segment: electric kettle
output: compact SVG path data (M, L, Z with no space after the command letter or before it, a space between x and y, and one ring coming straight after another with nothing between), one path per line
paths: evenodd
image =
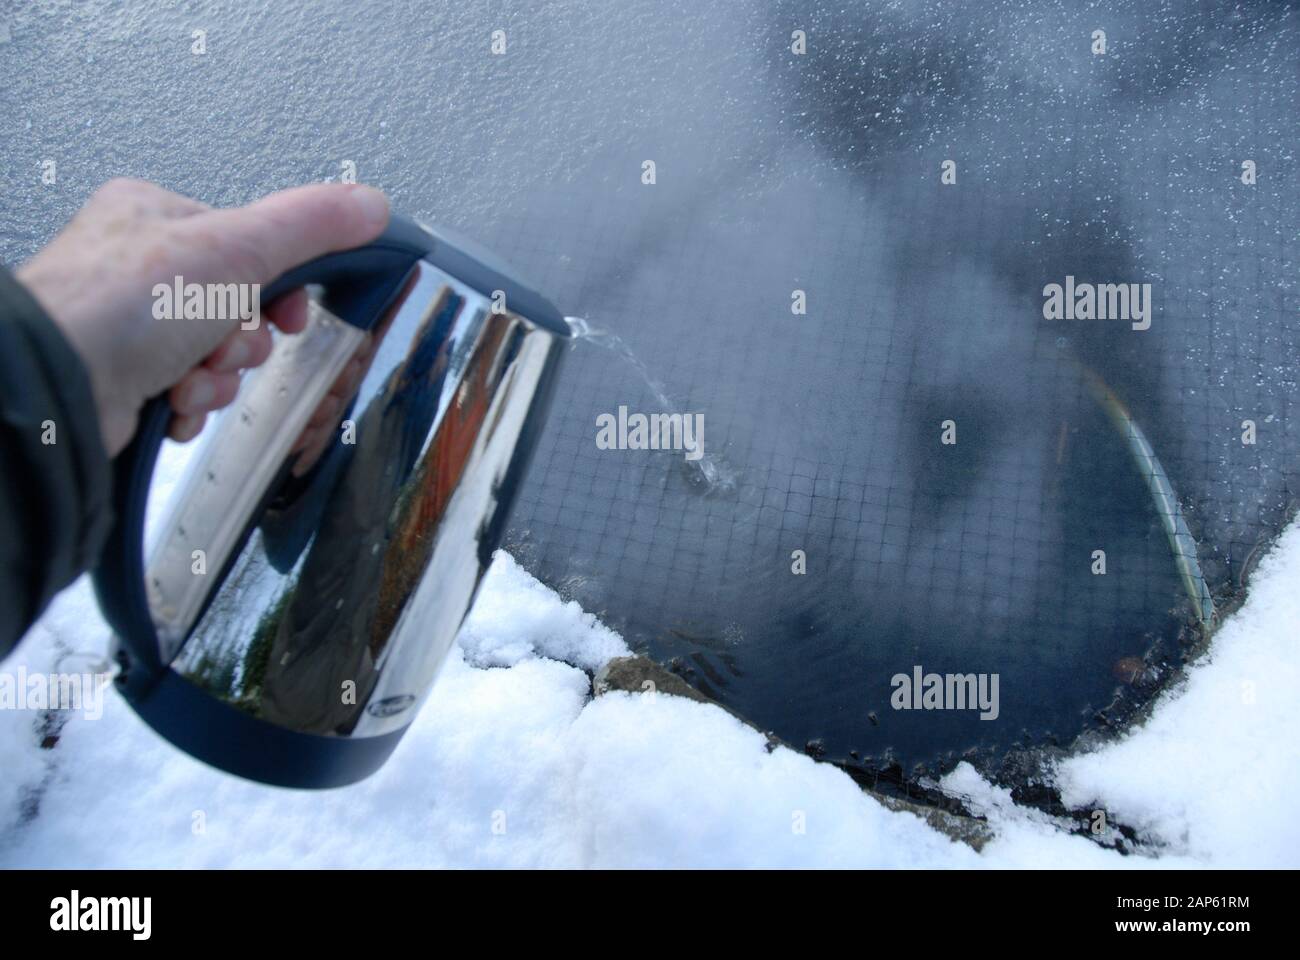
M287 273L262 293L265 304L300 286L319 285L303 333L278 336L268 362L245 375L235 402L205 428L181 478L161 503L154 473L171 413L164 397L150 402L133 442L114 462L115 525L93 579L100 604L116 635L117 685L136 713L174 745L211 765L253 780L291 787L332 787L361 780L382 765L413 720L453 642L496 547L546 412L569 327L556 308L490 255L434 229L394 216L384 235L365 247L325 256Z

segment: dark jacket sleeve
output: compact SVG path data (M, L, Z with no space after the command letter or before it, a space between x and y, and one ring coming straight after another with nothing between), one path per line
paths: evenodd
M68 342L33 298L7 271L0 267L0 658L6 654L46 607L54 595L95 562L110 526L110 468L100 435L88 373Z

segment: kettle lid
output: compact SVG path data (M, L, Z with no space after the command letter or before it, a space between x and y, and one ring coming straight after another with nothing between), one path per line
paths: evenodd
M422 222L405 220L390 227L390 232L421 231L428 236L423 238L411 237L412 245L421 241L427 247L430 236L434 242L423 259L491 299L500 290L504 295L509 309L544 329L559 336L570 337L573 333L559 310L530 284L523 280L514 269L494 254L473 240L441 227L436 228Z

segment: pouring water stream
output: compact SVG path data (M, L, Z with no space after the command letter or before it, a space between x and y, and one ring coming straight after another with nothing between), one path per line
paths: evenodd
M660 382L653 378L645 364L622 338L612 332L592 326L585 318L566 316L565 320L570 328L574 339L590 342L614 353L634 368L653 395L661 411L665 413L678 412ZM684 460L688 480L694 485L703 487L705 492L728 492L735 488L738 478L738 471L715 456L705 452L697 461Z

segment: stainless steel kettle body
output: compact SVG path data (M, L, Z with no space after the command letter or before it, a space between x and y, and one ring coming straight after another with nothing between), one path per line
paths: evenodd
M272 294L318 280L325 290L303 334L279 338L268 364L247 376L236 400L206 435L145 543L146 495L167 413L152 409L138 438L117 464L118 525L95 581L103 606L120 639L120 687L138 713L169 740L206 762L253 779L290 786L332 786L355 781L380 767L413 719L435 680L493 554L544 415L569 328L555 308L490 259L429 230L399 220L375 247L354 251L351 262L310 265L284 279ZM310 431L328 442L304 443Z

